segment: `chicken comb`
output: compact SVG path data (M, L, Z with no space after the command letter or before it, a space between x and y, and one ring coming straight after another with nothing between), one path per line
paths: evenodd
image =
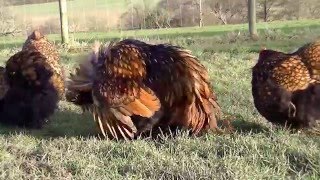
M39 40L44 37L40 31L38 30L34 30L29 37L31 39L35 40Z

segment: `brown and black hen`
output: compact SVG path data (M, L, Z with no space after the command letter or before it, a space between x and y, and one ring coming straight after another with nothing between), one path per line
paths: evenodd
M24 43L22 49L22 50L37 51L47 58L47 60L46 60L53 72L53 75L50 80L53 83L59 94L60 99L66 97L64 96L65 90L65 78L64 71L63 67L60 62L60 57L58 52L54 44L49 41L42 33L37 30L35 30L29 35L27 39Z
M35 128L42 128L44 124L53 113L57 107L58 99L59 101L57 89L53 85L50 80L53 74L53 72L50 66L47 62L47 58L39 52L26 50L18 52L9 58L10 59L6 62L5 73L5 81L8 86L8 90L2 100L2 107L0 113L0 122L7 125L11 125L20 127Z
M5 69L4 67L0 67L0 100L3 99L3 98L5 95L8 89L8 86L5 79Z
M320 41L316 41L303 46L293 53L288 54L286 53L270 50L261 50L257 64L253 67L252 74L252 94L254 99L254 103L259 113L269 121L276 124L288 126L295 129L312 129L318 131L319 133L320 107Z
M70 80L67 86L67 100L79 105L85 109L89 109L93 114L95 120L104 136L110 136L117 139L131 139L141 133L149 131L156 127L183 127L189 129L195 135L208 130L218 130L217 123L221 116L221 109L217 102L216 96L212 89L209 79L208 73L204 66L188 51L179 47L166 44L151 45L138 40L127 39L116 43L111 43L108 47L102 48L98 44L88 60L81 63L75 74L71 74Z
M8 90L8 84L6 83L5 76L5 69L4 67L0 67L0 113L3 107L3 99L6 94Z

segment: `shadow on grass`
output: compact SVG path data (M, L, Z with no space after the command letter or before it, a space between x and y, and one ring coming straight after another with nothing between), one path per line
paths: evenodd
M227 117L225 119L230 121L231 124L234 129L235 132L242 134L255 134L268 132L271 130L259 123L255 122L248 121L244 119L241 115L237 114L232 114L234 115L227 115Z
M72 137L88 137L97 135L94 122L91 115L88 113L81 114L73 112L65 111L58 111L51 117L49 122L41 129L37 130L38 129L33 129L19 128L10 126L0 125L0 134L4 135L8 135L17 133L21 133L32 136L42 139L49 138L54 137L52 138L65 137L69 138Z
M50 121L43 128L39 130L33 129L19 128L1 125L0 126L0 135L24 134L35 137L41 139L55 138L64 137L69 138L74 137L79 138L102 137L99 133L97 127L92 118L91 114L87 113L82 114L68 111L58 111L52 116ZM190 132L182 128L174 127L160 128L154 128L151 132L147 132L139 135L135 139L145 139L157 140L165 138L174 138L181 135L186 136L193 137ZM269 132L268 128L254 122L249 122L245 120L239 115L233 115L232 121L229 117L226 119L230 119L235 132L243 134L247 134Z
M243 134L255 133L255 134L267 132L270 130L266 127L261 125L261 124L254 122L250 122L243 120L235 120L233 123L233 125L236 131Z
M213 134L217 133L217 135L223 135L235 133L237 134L248 135L253 134L266 133L270 132L270 129L263 125L255 122L251 122L244 119L241 115L236 114L234 115L228 115L222 119L222 121L218 122L218 127L223 131L222 134L218 132L212 132ZM147 132L142 134L137 138L140 139L150 139L154 141L157 141L170 138L171 139L175 139L173 138L184 136L182 137L199 138L207 133L199 133L201 134L195 136L191 134L190 130L187 130L183 128L175 127L162 127L160 128L154 128L151 132ZM228 131L228 126L222 122L224 120L226 120L230 122L233 129L233 131ZM210 133L211 135L211 132L207 132Z

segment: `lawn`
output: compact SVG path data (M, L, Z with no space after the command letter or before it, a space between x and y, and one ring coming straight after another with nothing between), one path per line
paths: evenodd
M257 41L247 40L246 35L222 31L234 26L212 28L209 32L221 30L222 34L209 36L199 34L185 38L178 35L160 38L156 37L163 32L176 30L167 30L144 33L151 36L136 37L151 42L168 42L188 48L195 54L208 69L213 87L217 94L219 103L225 114L234 117L232 122L236 130L234 134L215 135L210 133L200 137L188 137L183 132L176 138L164 135L157 139L140 139L130 142L117 142L97 137L92 117L88 114L82 114L79 108L69 103L62 101L57 112L52 118L50 123L43 130L29 130L6 127L0 127L0 179L150 179L285 179L289 178L298 179L320 179L320 141L318 137L314 137L304 134L290 133L289 131L271 126L254 108L251 93L251 68L255 63L258 56L257 52L264 44L269 48L286 51L291 51L304 44L319 37L320 29L305 26L306 22L312 26L320 23L318 21L301 21L292 23L288 22L280 23L260 24L261 39ZM80 52L69 49L60 49L62 61L68 72L74 68L80 56L87 52L87 48L83 48L84 50ZM9 45L0 51L2 63L18 49L8 49ZM179 31L200 32L196 27ZM266 26L279 29L267 33ZM21 47L22 38L15 44ZM245 25L234 25L241 29ZM58 39L50 35L51 40ZM104 34L102 40L108 35ZM84 42L90 42L90 38Z

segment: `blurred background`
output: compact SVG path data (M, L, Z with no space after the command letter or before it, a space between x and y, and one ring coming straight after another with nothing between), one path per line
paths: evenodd
M247 22L247 0L149 0L68 0L67 3L69 27L69 32L108 31L116 31L137 29L164 28L195 26L208 26L224 24L238 24ZM0 0L1 5L0 14L1 21L0 28L0 33L3 34L17 33L26 34L32 29L37 28L41 29L44 33L60 33L59 10L59 4L57 0ZM268 22L282 20L314 19L320 17L320 0L257 0L257 22Z

